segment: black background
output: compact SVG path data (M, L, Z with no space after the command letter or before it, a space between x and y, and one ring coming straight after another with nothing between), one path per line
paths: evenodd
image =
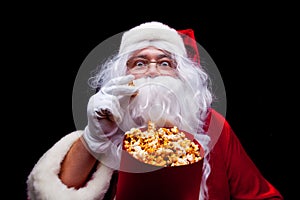
M223 78L227 97L227 112L226 117L247 151L262 173L274 186L278 188L286 199L292 199L292 183L290 175L298 157L292 155L294 147L292 142L295 135L292 131L292 117L288 111L293 110L296 105L294 92L288 91L296 80L292 78L293 73L289 62L291 57L290 50L286 45L291 36L290 27L295 25L290 23L294 19L292 15L281 16L282 11L289 11L289 8L278 5L259 6L255 5L227 5L226 9L223 5L205 6L188 6L175 10L167 7L163 8L157 4L153 4L130 10L126 9L122 12L116 11L116 6L95 6L73 9L69 7L51 6L46 5L35 9L24 9L20 6L4 16L5 22L4 35L5 49L3 67L6 71L4 78L8 78L5 85L6 92L4 109L9 109L5 126L7 135L12 137L4 141L6 152L13 152L7 156L5 152L3 158L7 158L3 165L14 170L4 174L9 177L7 187L18 191L9 194L18 199L26 199L26 179L34 165L43 154L57 141L63 136L75 130L72 112L72 91L77 71L85 58L93 48L106 39L141 23L154 20L161 21L177 29L193 28L198 42L210 55L216 64Z

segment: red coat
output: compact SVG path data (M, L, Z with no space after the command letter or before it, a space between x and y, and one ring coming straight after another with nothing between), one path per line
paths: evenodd
M245 151L240 142L228 123L222 115L212 109L208 117L205 129L211 137L212 141L216 141L210 153L209 160L211 168L211 172L207 182L209 196L209 200L239 200L243 199L254 200L261 199L278 200L282 200L283 198L279 191L265 179ZM109 195L104 199L113 199L113 197L108 197ZM117 181L116 177L111 180Z
M277 189L268 182L262 175L253 162L246 153L239 140L224 117L214 110L212 110L207 122L207 127L209 131L209 135L218 135L217 133L213 133L216 129L212 128L210 131L210 125L221 127L221 133L218 140L214 146L210 153L210 158L211 172L207 182L209 194L209 199L221 200L238 199L283 199L283 198Z
M237 137L223 116L212 109L207 121L207 126L205 127L212 140L216 141L211 150L209 160L211 168L211 172L207 182L209 196L209 200L236 200L240 199L257 200L261 199L278 200L283 200L283 198L277 189L266 180L248 156ZM63 199L97 199L106 200L114 198L116 182L117 180L116 175L119 173L113 173L113 170L100 163L92 177L88 182L86 186L78 190L71 188L67 188L60 180L58 174L60 170L60 164L71 147L74 142L82 135L83 131L76 131L65 136L49 149L38 161L28 177L27 183L28 187L28 199L46 199L50 200Z

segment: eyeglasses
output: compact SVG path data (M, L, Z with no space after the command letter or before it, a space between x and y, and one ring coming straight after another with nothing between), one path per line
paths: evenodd
M133 57L135 58L130 59L127 63L128 70L132 73L139 74L145 73L148 71L150 64L155 64L157 70L162 74L173 74L176 70L177 65L176 64L174 60L168 57L165 57L160 59L156 61L150 61L150 60L138 57Z

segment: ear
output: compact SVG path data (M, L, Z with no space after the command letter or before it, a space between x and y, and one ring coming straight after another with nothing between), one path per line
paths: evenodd
M182 37L187 51L188 57L189 57L194 61L200 64L200 57L197 45L197 41L196 43L194 32L193 29L186 29L182 30L177 30L177 31L181 36Z

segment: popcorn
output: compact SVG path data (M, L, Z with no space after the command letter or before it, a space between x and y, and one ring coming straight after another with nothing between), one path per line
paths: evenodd
M185 133L181 131L175 126L171 128L159 128L158 130L153 122L149 121L147 130L143 131L137 128L133 128L125 133L125 135L123 143L125 150L135 158L147 164L165 167L172 166L188 165L199 161L202 159L199 146L192 141L186 137Z

